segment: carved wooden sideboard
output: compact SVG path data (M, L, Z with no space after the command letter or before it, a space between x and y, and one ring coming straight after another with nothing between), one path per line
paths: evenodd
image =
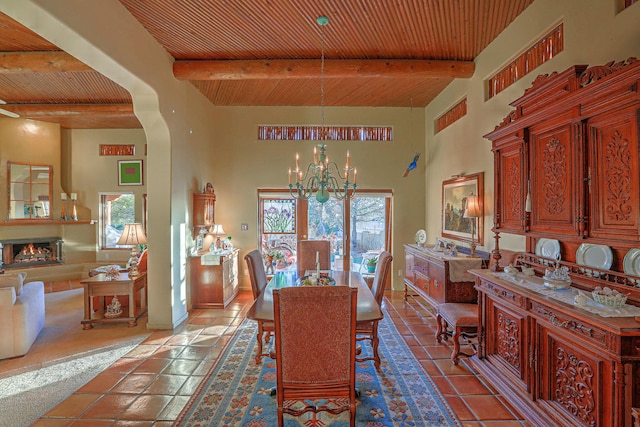
M478 356L473 360L474 366L529 420L536 426L633 426L632 408L640 406L640 324L631 317L601 317L505 280L500 277L503 273L486 270L471 270L475 276L480 316Z
M631 58L597 66L575 65L564 71L538 76L521 97L510 104L515 108L486 138L491 139L494 156L494 224L495 244L490 271L475 271L480 309L480 350L475 361L479 369L536 425L633 426L632 415L640 405L640 322L628 317L603 318L504 281L497 275L508 262L501 261L499 242L501 232L526 236L526 253L515 260L534 267L538 276L543 273L547 262L532 254L542 238L558 240L562 265L569 269L573 287L588 291L597 286L606 286L629 295L627 303L640 306L640 278L623 274L626 255L640 248L640 61ZM584 243L609 246L612 256L610 269L586 268L577 264L579 248Z
M575 262L577 246L585 242L610 246L614 254L613 270L622 271L622 260L629 249L640 245L640 151L638 143L640 116L640 61L630 58L624 61L597 66L575 65L562 72L539 76L520 98L510 104L515 108L486 138L491 140L494 154L495 200L494 225L495 241L492 268L500 269L499 233L527 235L527 251L534 252L536 240L542 237L560 240L562 259ZM526 209L527 193L530 197L530 209Z

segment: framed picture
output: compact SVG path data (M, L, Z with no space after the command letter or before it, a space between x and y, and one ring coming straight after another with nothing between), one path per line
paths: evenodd
M136 186L143 185L143 171L142 167L143 161L141 160L118 160L118 185L123 186L127 185L131 185Z
M483 184L484 172L482 172L443 181L442 192L442 236L466 242L475 242L482 245L483 239L484 210L483 203L484 197ZM466 218L464 215L467 205L468 199L470 195L477 195L479 208L480 208L479 217Z

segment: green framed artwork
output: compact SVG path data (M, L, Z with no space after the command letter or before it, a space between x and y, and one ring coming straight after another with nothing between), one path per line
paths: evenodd
M118 185L123 186L129 185L136 186L143 185L143 175L142 160L118 160Z

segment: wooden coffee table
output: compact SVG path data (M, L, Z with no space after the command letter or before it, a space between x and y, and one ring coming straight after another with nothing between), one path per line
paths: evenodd
M81 322L83 329L91 329L94 323L123 322L128 322L128 327L133 327L137 325L137 320L147 313L147 277L146 272L131 278L127 272L122 272L117 278L111 279L104 273L85 279L80 282L84 288L84 318ZM129 304L128 313L123 313L120 317L110 318L105 317L105 309L104 298L118 295L127 295L129 298ZM92 307L93 297L99 297L99 307ZM140 305L138 306L135 298L138 293L140 294Z

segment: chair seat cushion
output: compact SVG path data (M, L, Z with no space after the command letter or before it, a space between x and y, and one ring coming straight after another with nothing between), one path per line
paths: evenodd
M445 303L438 306L438 312L451 326L466 327L478 326L478 304L449 303Z

